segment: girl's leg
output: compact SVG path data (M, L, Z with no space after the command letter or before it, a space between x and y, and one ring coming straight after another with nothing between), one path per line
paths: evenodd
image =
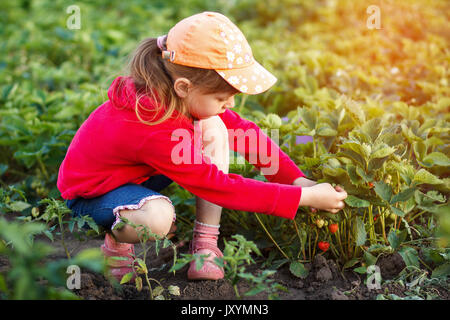
M132 271L131 264L134 259L134 243L139 242L138 232L131 225L125 225L119 229L114 227L119 221L119 217L126 218L135 225L141 225L147 227L151 232L163 237L168 233L173 221L175 217L175 210L169 199L165 196L154 190L142 185L132 184L125 184L101 196L90 199L79 198L67 201L67 206L71 209L74 216L80 216L87 215L93 218L96 223L111 231L107 232L104 244L100 247L106 257L122 257L127 258L122 260L112 259L108 259L107 263L109 266L108 274L114 276L119 281L124 274ZM158 177L152 180L162 188L171 181L167 181L163 184L158 184ZM138 230L143 227L137 227Z
M208 279L215 280L223 278L223 270L210 261L217 257L223 256L217 245L222 207L198 197L196 197L196 218L194 230L193 240L191 244L191 252L198 254L207 254L209 257L200 270L196 270L195 263L191 263L188 273L188 279ZM224 173L228 173L229 167L229 150L228 133L226 127L219 116L202 121L201 125L204 154L209 157L214 164Z
M204 148L204 152L221 171L227 174L229 170L229 145L227 128L219 116L215 116L201 121L202 135L202 139ZM212 225L219 225L222 211L222 207L207 201L196 196L196 220L202 223Z
M108 260L109 270L109 276L115 277L119 282L124 275L132 271L132 264L134 260L135 253L133 244L139 242L139 233L143 226L149 229L149 231L162 237L166 236L173 222L174 214L174 208L168 201L162 198L148 200L140 209L126 209L118 211L120 216L127 219L136 226L143 225L140 227L133 227L127 224L119 229L113 229L111 233L107 233L104 244L101 247L105 257L123 257L128 259L122 260ZM151 236L148 240L155 240Z
M140 233L143 227L147 229L151 232L161 237L166 236L173 222L175 213L173 205L167 200L163 198L155 198L153 199L147 199L143 205L135 205L125 206L125 209L119 210L116 214L132 223L136 227L126 224L120 228L114 228L111 232L106 234L104 243L101 247L105 257L121 257L126 259L116 260L118 259L108 259L109 270L107 275L113 277L120 281L125 274L133 271L132 265L135 261L134 243L138 243L141 237ZM149 240L154 240L154 237L150 237Z

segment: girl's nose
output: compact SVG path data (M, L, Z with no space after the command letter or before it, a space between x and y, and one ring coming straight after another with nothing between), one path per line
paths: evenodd
M225 107L228 108L234 108L235 104L234 97L233 97L226 103Z

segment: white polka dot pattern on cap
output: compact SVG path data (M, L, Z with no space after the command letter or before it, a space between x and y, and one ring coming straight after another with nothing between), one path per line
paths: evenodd
M218 40L222 41L226 60L227 69L221 69L217 70L220 76L239 91L252 94L260 93L266 90L275 83L276 78L258 63L254 60L251 48L241 31L232 24L224 23L218 24L217 34L219 35Z
M238 28L228 26L223 23L219 25L219 34L225 44L227 48L226 55L228 62L228 68L232 68L235 67L235 64L242 66L244 63L249 64L252 62L252 54L251 49L242 33Z
M235 58L235 54L233 52L229 51L227 53L227 57L228 61L233 62Z
M238 90L244 93L257 94L265 91L276 82L276 78L272 74L266 70L255 61L254 64L247 67L241 68L235 67L237 68L230 70L217 70L220 76L226 80L229 84L233 86ZM238 57L235 62L237 67L238 60Z
M236 76L230 76L232 77L228 78L228 82L233 85L238 84L239 84L239 80L240 81L238 77Z

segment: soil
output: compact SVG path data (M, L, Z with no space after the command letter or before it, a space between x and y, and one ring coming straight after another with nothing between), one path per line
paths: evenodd
M380 256L377 262L383 280L381 288L369 290L365 283L366 275L361 275L351 270L346 270L342 272L334 261L326 258L322 255L317 255L312 263L306 263L305 267L310 271L305 279L297 278L290 272L287 264L280 267L272 277L276 282L287 288L287 292L279 291L278 295L281 300L374 300L378 294L394 294L400 297L407 297L407 288L399 282L384 280L394 279L405 267L402 258L397 254ZM175 300L237 300L233 286L225 279L214 281L188 281L187 276L188 265L174 273L168 273L173 261L172 248L161 249L157 257L152 249L146 262L149 269L151 277L158 280L165 289L171 286L178 286L180 290L180 296L170 295L166 289L163 293L165 298ZM81 280L81 288L72 291L82 298L88 300L149 300L149 291L144 280L144 288L139 292L132 283L120 285L113 285L105 276L82 269ZM68 247L73 255L86 248L99 247L103 242L103 236L98 236L81 242L68 233L67 238ZM437 285L429 285L421 288L433 293L436 299L449 300L449 280L444 287ZM252 288L246 281L242 280L237 283L238 290L244 300L268 300L268 294L263 292L253 296L243 296L244 293ZM58 250L48 258L53 260L66 258L65 253L58 241L51 243ZM263 261L259 259L255 264L248 266L246 270L256 275L263 271L260 267ZM8 268L8 262L5 256L0 256L0 272ZM180 243L179 253L186 253L189 245ZM50 243L49 239L44 236L39 236L35 240ZM136 253L140 252L140 246L136 244ZM155 282L151 282L154 289L157 285Z

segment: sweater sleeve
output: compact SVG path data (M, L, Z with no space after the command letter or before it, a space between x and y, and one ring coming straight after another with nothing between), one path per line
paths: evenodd
M196 147L191 136L192 132L185 129L172 130L166 129L161 129L148 136L143 142L138 150L139 161L151 166L196 196L223 207L236 210L261 213L290 219L294 219L298 208L302 191L302 187L276 183L266 182L245 178L240 175L231 173L227 174L218 169L216 165L212 163L208 157L203 155L200 148Z
M250 163L260 170L269 182L275 182L283 184L292 184L298 177L305 177L304 174L285 152L253 122L242 118L239 114L227 108L227 111L219 115L228 129L229 133L229 140L230 148L240 154Z

